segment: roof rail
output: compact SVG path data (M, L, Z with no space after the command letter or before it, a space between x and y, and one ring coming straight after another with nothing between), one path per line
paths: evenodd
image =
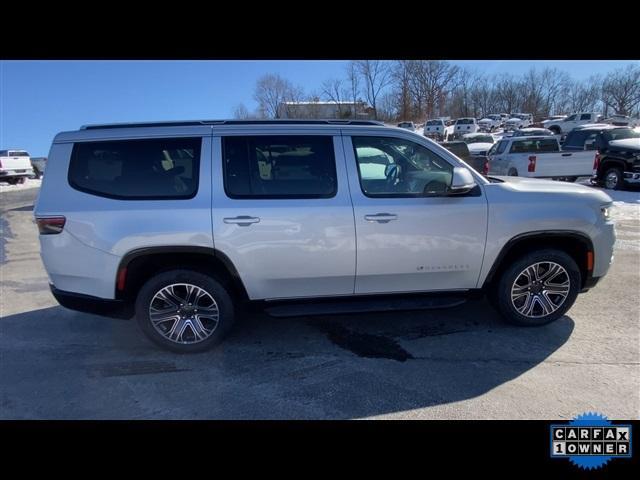
M217 125L322 125L367 125L384 126L383 122L371 120L349 120L327 119L277 119L275 120L207 120L185 121L171 121L151 122L129 123L95 124L81 126L80 130L106 129L121 128L165 127L184 126Z

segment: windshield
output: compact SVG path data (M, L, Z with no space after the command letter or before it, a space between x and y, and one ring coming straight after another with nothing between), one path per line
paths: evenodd
M456 122L456 124L472 124L474 123L474 119L458 119Z
M603 135L604 139L608 142L608 141L624 139L633 138L640 138L640 132L632 129L628 129L615 129L608 131L604 132Z
M430 120L426 122L426 125L431 126L441 126L443 125L443 121L439 120Z
M408 127L412 127L412 123L410 122L402 122L398 124L398 127L402 127L406 128Z
M463 138L463 141L468 144L479 143L494 143L494 140L492 136L488 135L484 136L476 136L469 138Z

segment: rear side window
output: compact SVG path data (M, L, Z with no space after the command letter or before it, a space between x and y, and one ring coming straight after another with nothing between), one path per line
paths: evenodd
M505 150L508 142L506 141L500 141L497 145L496 151L495 152L496 154L500 154L504 153Z
M201 138L172 138L164 139L113 141L75 143L73 150L69 170L68 179L71 186L76 189L88 193L109 198L134 200L153 199L182 199L193 198L197 192L201 142Z
M591 114L583 114L580 116L580 120L590 120L591 118Z
M335 196L337 189L337 181L332 136L230 136L222 138L225 193L231 198L329 198Z
M585 131L574 131L569 135L567 139L563 145L563 148L580 148L580 149L584 148L585 141L590 134L595 136L591 132Z
M514 141L510 149L510 153L524 153L547 152L552 152L559 151L558 142L554 139L532 139L530 140L524 140Z

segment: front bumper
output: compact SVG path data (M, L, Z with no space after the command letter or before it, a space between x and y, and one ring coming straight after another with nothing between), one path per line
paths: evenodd
M623 172L623 181L628 184L640 185L640 172ZM590 183L593 185L601 185L603 180L597 176L599 175L595 174L590 178Z

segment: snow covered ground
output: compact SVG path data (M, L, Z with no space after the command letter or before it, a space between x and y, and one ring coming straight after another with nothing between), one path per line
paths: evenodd
M24 184L14 185L10 185L5 182L0 182L0 192L7 192L27 189L34 188L39 188L41 184L41 180L32 179L28 179Z
M627 250L634 250L640 252L640 190L614 191L616 190L601 189L611 197L613 201L612 216L616 224L616 248ZM577 181L580 183L588 185L588 179Z

